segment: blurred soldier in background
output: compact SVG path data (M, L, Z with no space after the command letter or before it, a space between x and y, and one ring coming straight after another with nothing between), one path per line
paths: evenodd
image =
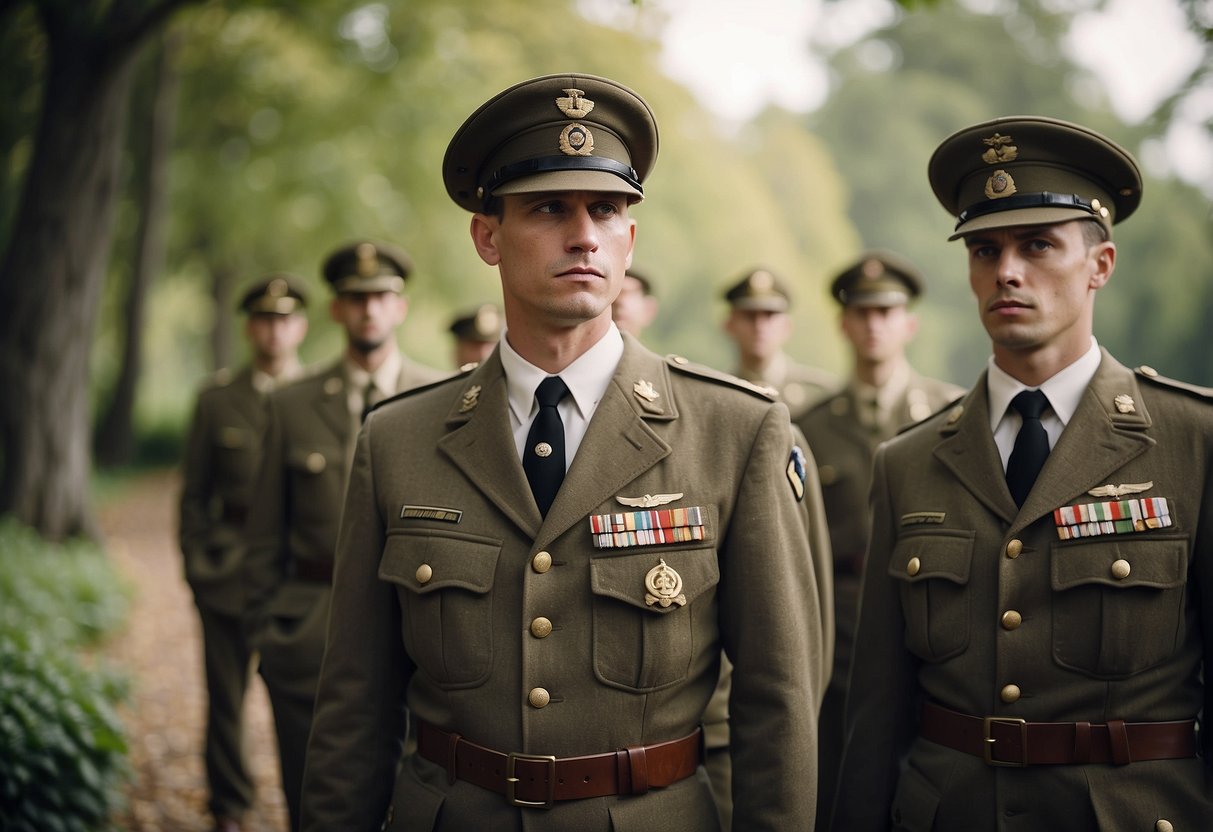
M826 371L794 362L782 349L790 336L792 323L788 314L791 303L790 294L780 279L767 269L757 269L746 273L738 282L726 290L724 298L730 305L730 311L724 323L724 330L736 344L738 361L734 374L757 385L774 389L787 406L794 420L824 396L838 387L838 380Z
M239 306L247 315L244 333L252 354L250 364L237 372L221 369L200 391L187 439L180 510L180 544L184 558L186 579L192 589L201 620L208 696L205 763L210 795L208 804L218 832L235 832L252 801L254 788L243 749L243 703L251 672L251 652L242 627L243 599L242 576L243 530L265 429L265 394L303 374L296 352L307 331L304 291L295 277L279 273L248 287Z
M819 823L827 824L842 748L842 720L856 624L860 574L867 544L868 498L872 460L876 447L903 426L921 420L962 394L962 388L917 374L904 354L919 325L908 305L922 293L922 277L913 265L891 252L872 251L838 274L831 285L831 294L841 307L840 326L852 357L852 372L843 389L817 404L797 420L818 463L833 555L835 632L834 668L820 716Z
M658 309L658 301L652 290L652 284L648 277L629 267L625 274L621 290L612 305L612 318L620 331L641 339L643 331L655 320Z
M468 370L482 362L492 352L500 338L502 330L502 316L498 307L492 304L482 304L475 309L460 315L451 322L449 329L454 338L454 356L455 366L461 370Z
M353 448L363 413L376 402L399 391L444 377L443 373L409 360L397 347L396 331L408 312L403 287L412 267L406 254L393 246L363 241L339 249L324 262L323 275L334 291L329 314L346 332L346 350L333 365L272 394L263 456L247 524L248 551L244 568L248 626L261 657L260 670L270 694L278 738L283 785L293 828L297 830L304 757L324 644L337 531Z

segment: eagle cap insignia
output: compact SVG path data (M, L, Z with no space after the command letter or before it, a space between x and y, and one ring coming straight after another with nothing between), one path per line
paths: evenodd
M1126 414L1135 412L1135 403L1132 397L1126 394L1120 394L1114 397L1114 406L1119 413Z
M1140 493L1153 488L1154 484L1152 481L1141 483L1109 484L1090 489L1087 493L1095 497L1109 497L1118 498L1125 495Z
M482 389L480 385L473 385L463 393L459 409L459 413L465 413L470 411L476 407L478 403L478 398Z
M358 275L364 277L372 277L376 276L379 270L378 252L374 244L368 243L362 243L356 247L356 270Z
M660 559L658 565L650 569L645 578L645 586L647 590L645 597L646 605L650 606L657 605L667 609L672 603L683 607L687 602L686 596L682 592L683 582L681 577L677 571L667 565L664 559Z
M584 91L573 88L563 89L567 97L557 97L554 101L562 113L569 118L583 118L593 110L596 102L584 97Z
M664 505L682 498L684 494L680 492L679 493L663 494L655 494L657 495L646 494L641 497L634 497L616 496L617 501L623 505L642 508L649 508Z
M650 402L654 401L661 396L655 389L651 382L641 379L634 384L633 388L634 394L638 397Z
M992 136L981 141L989 148L982 155L982 160L989 164L996 164L1014 161L1018 155L1018 147L1011 144L1013 138L996 133Z

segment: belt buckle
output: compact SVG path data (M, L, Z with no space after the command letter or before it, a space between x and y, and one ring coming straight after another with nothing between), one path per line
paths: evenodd
M984 759L987 764L994 767L1027 767L1028 736L1025 719L1020 718L998 717L983 717ZM992 756L996 739L991 737L991 729L994 724L1018 725L1020 730L1023 759L1019 761L1008 761L996 759Z
M534 755L512 752L507 755L506 778L506 799L510 805L523 808L551 808L554 802L556 757L552 755ZM545 801L529 801L518 799L516 795L516 786L520 779L515 776L515 769L517 761L547 763L547 793Z

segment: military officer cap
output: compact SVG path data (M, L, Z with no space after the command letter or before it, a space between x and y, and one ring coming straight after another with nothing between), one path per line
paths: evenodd
M745 273L738 282L727 289L724 296L733 309L747 311L759 311L786 312L791 306L791 296L783 282L770 271L762 267Z
M996 119L963 129L944 140L929 160L928 176L936 197L958 220L951 240L979 230L1048 224L1084 218L1097 220L1110 235L1112 225L1128 217L1138 206L1142 193L1142 180L1136 162L1126 150L1100 134L1076 124L1040 116L1015 116Z
M248 287L239 304L240 309L250 314L257 313L288 315L301 310L306 307L306 294L299 279L287 273L275 273L259 280Z
M922 276L909 261L891 252L883 251L868 251L858 261L838 274L831 284L831 294L842 306L889 307L905 305L922 292Z
M641 286L644 295L653 295L653 290L652 283L646 275L629 267L625 272L625 276L635 279Z
M332 286L335 293L357 293L386 292L403 293L405 281L412 270L412 262L403 250L389 244L367 241L360 241L343 246L328 256L322 268L323 276Z
M456 318L449 327L449 331L458 339L486 343L492 343L499 340L502 332L502 317L498 308L491 304L483 304L477 308Z
M632 90L606 78L582 74L558 74L535 78L515 85L493 97L467 119L450 142L443 163L443 178L448 193L459 206L474 212L483 211L489 198L512 194L574 190L622 193L637 201L643 197L642 184L654 164L658 149L658 135L654 116L646 102Z

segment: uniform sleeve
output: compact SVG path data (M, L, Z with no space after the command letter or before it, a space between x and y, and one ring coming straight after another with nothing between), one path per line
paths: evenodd
M270 601L285 579L284 567L287 542L287 480L285 470L284 434L276 395L267 398L268 417L261 458L256 476L245 527L246 552L242 561L245 595L245 623L247 632L254 637L263 629L266 610Z
M895 518L888 490L885 447L881 447L875 456L871 500L872 533L863 574L855 650L845 711L845 743L833 816L834 830L888 830L889 812L898 777L898 765L916 731L918 699L907 693L916 689L916 664L904 645L904 626L900 596L887 570L896 540Z
M302 827L305 832L378 829L390 802L396 767L402 753L405 736L404 696L413 667L403 648L399 604L392 586L378 579L378 570L385 539L385 526L376 495L370 437L373 413L359 435L338 540L329 627L303 784Z
M731 698L729 702L733 780L734 828L749 830L810 828L816 804L817 709L824 686L820 596L805 526L804 507L798 502L787 472L793 443L785 406L776 403L769 409L759 429L740 486L730 526L721 546L720 618L724 648L734 666Z
M1209 782L1213 782L1213 451L1204 462L1205 477L1197 535L1193 545L1192 556L1194 560L1202 628L1203 658L1204 702L1200 728L1198 735Z
M196 403L188 434L185 454L182 465L183 484L179 516L179 537L181 550L187 561L200 555L205 548L210 524L208 509L211 493L209 429L204 397L200 395Z

